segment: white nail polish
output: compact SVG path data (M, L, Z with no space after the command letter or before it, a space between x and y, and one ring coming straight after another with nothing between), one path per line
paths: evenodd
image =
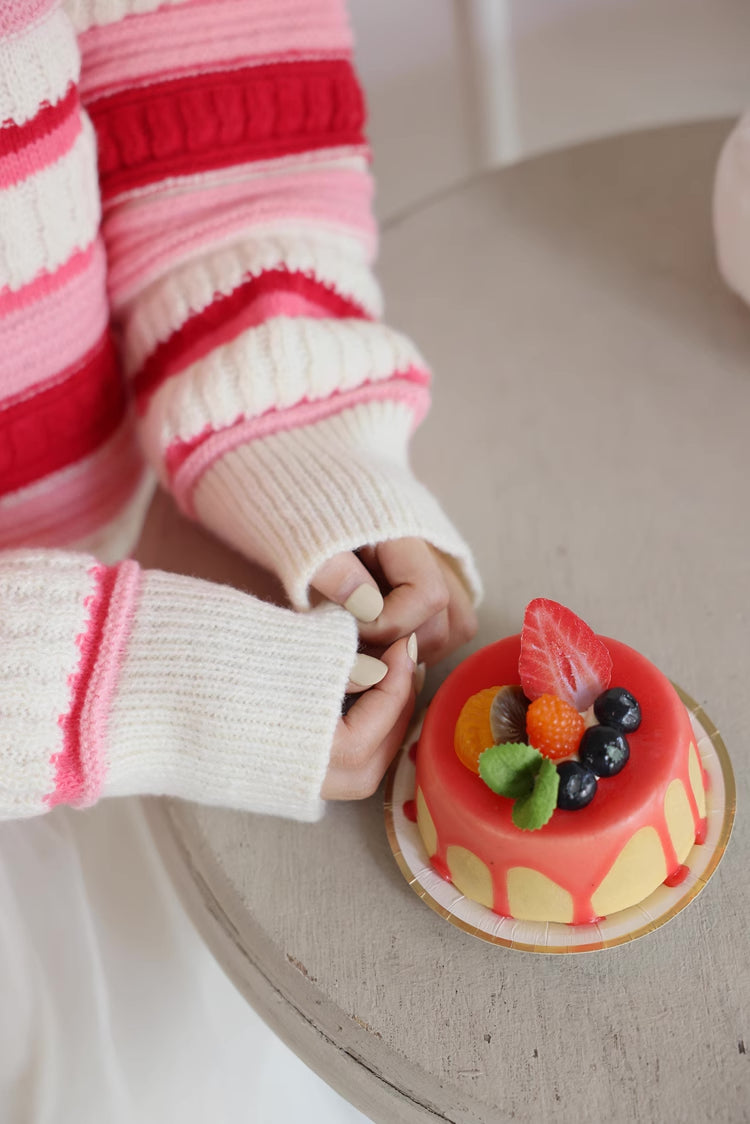
M344 604L344 608L348 610L356 619L364 623L369 623L375 621L382 611L384 606L384 600L377 587L367 583L362 583L349 597Z
M376 658L361 653L357 656L349 677L354 684L363 687L370 687L380 682L385 676L388 669L386 664Z
M412 662L416 665L418 660L418 646L416 634L412 633L409 638L407 644L407 653Z

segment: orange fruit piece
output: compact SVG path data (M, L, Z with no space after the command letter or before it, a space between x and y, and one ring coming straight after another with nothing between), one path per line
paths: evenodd
M462 709L456 724L454 736L454 745L457 756L465 766L475 773L479 771L479 755L493 745L494 741L490 724L490 709L500 686L485 689L469 697Z
M568 757L576 753L585 729L585 722L581 714L568 702L551 694L542 694L530 704L526 716L526 726L529 742L544 755L553 759L558 759Z

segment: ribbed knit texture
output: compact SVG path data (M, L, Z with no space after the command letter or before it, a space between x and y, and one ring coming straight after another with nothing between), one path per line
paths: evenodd
M346 683L356 652L356 622L344 611L328 606L303 615L253 600L234 590L162 573L146 573L118 691L109 719L108 772L103 795L153 792L305 820L318 819L323 809L319 796Z
M80 63L74 30L60 7L44 4L27 5L14 3L16 21L0 43L0 121L5 129L11 123L17 126L25 124L38 114L40 107L57 104L64 96L70 85L78 82Z
M341 0L26 0L0 10L0 657L0 815L32 815L62 801L83 806L110 792L162 792L307 819L321 814L319 794L357 638L352 619L340 610L295 615L218 587L116 565L133 548L156 475L188 513L279 573L297 608L308 608L307 587L316 567L339 550L389 538L418 535L452 556L473 592L479 586L468 551L446 517L408 469L408 436L427 411L430 374L412 343L380 322L382 300L371 270L376 244L362 96L352 65L350 35Z
M220 346L185 370L183 378L166 383L152 393L141 425L145 446L157 462L160 446L166 445L165 465L169 482L169 463L181 459L185 443L192 445L245 420L256 419L274 412L279 425L287 428L287 411L304 404L320 401L364 386L394 380L393 398L398 396L394 378L416 370L422 374L421 385L427 384L419 355L406 338L379 325L363 321L346 320L333 324L327 319L277 317L267 321ZM253 371L253 379L247 379L247 370Z
M95 238L99 221L99 199L94 176L94 140L90 124L84 119L81 123L81 130L69 149L49 166L30 173L20 182L8 186L0 194L0 276L12 292L33 280L41 271L52 273L72 257L75 252L89 246Z
M206 524L241 551L281 575L293 605L307 608L309 581L332 551L352 550L367 542L381 542L407 533L430 540L440 551L455 557L468 588L479 589L479 578L470 553L431 494L411 475L404 452L412 417L410 407L387 401L349 409L307 429L284 432L243 445L222 458L202 478L195 495L196 510Z
M320 791L345 687L356 653L356 621L344 611L330 605L304 615L260 602L232 589L176 575L141 571L134 562L107 568L92 557L67 553L23 551L0 556L0 818L36 815L63 801L82 807L105 795L156 793L309 820L321 815Z
M31 816L47 809L46 797L55 790L55 754L61 752L63 741L62 721L72 706L72 679L81 657L78 638L84 634L89 616L86 600L94 592L93 558L82 561L72 555L20 553L0 555L0 817Z

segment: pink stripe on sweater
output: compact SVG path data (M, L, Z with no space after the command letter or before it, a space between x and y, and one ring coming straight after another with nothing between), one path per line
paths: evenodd
M20 289L0 288L0 323L8 315L20 309L27 308L59 290L69 283L82 272L90 267L91 261L97 254L103 254L103 248L100 240L96 239L87 248L75 252L64 265L53 272L42 271L34 280Z
M413 413L413 429L418 426L429 408L429 373L414 367L383 382L366 383L350 391L337 392L322 401L305 400L286 410L272 410L258 417L240 420L234 425L216 432L209 428L191 442L174 441L166 451L165 463L174 496L181 509L191 517L195 517L192 501L193 493L200 479L216 460L240 446L284 431L314 424L351 408L375 401L395 401L408 407Z
M82 125L79 108L75 106L68 116L51 132L31 142L20 151L8 153L0 159L0 189L11 187L58 160L70 150L81 132Z
M112 307L119 307L156 278L206 249L258 234L258 228L281 222L298 222L355 234L363 239L369 253L375 252L375 228L371 212L372 183L365 170L326 168L301 171L295 174L238 177L236 168L220 174L210 173L195 178L188 189L154 198L149 196L133 199L112 211L105 217L104 234L110 259L109 290ZM293 162L286 162L284 167L293 174Z
M89 616L86 631L76 639L81 655L78 667L71 677L71 702L68 712L59 719L63 734L63 749L51 758L55 768L55 789L43 799L51 807L64 803L83 808L96 802L103 788L107 767L108 718L132 628L140 585L140 569L136 562L126 562L114 567L95 566L91 572L94 588L88 600Z
M139 599L141 584L141 570L135 561L125 561L117 567L117 577L110 601L109 611L101 633L98 657L92 671L81 716L81 773L83 781L78 802L80 806L87 806L96 802L103 789L108 767L108 723L130 637Z
M81 93L87 102L156 76L160 79L225 68L240 63L245 66L287 56L324 57L347 54L351 51L351 36L340 3L311 3L306 0L252 0L204 0L198 3L169 7L90 29L79 40L83 59Z
M83 770L81 731L81 720L87 692L97 659L102 635L117 575L117 568L98 565L89 570L93 588L85 603L89 613L85 630L75 640L81 654L78 666L68 679L71 690L69 710L58 719L63 735L62 749L50 758L55 770L55 790L43 798L49 807L65 804L79 805L86 785Z
M39 22L53 7L57 6L58 0L7 0L0 9L0 39L14 35Z
M329 310L313 300L292 292L273 292L257 297L249 306L244 315L211 340L213 347L222 345L243 331L256 326L269 319L280 316L321 318L330 315Z
M49 379L53 375L69 366L93 347L105 330L109 315L106 297L106 263L102 241L98 239L89 252L78 256L77 271L66 277L66 266L54 276L60 283L54 288L44 290L37 281L27 288L38 288L38 299L9 311L0 320L0 399L10 397Z
M132 419L128 418L111 440L91 455L25 488L0 498L0 549L11 549L23 546L62 547L87 538L100 528L113 521L131 500L141 485L145 470Z

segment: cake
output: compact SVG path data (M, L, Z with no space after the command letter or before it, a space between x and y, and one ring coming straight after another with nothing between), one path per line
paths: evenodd
M642 902L662 883L676 884L688 873L684 863L694 845L705 839L705 779L687 710L669 680L641 654L617 640L596 636L584 622L563 606L540 597L527 606L522 633L488 645L470 656L449 675L428 707L416 752L415 814L421 838L434 869L465 895L501 915L532 921L587 924Z

